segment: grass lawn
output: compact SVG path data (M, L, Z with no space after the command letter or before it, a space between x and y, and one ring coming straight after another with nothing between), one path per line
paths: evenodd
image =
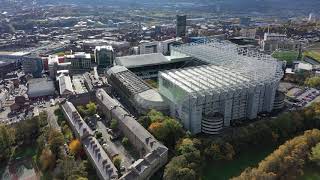
M242 153L238 155L238 158L231 161L222 161L216 162L206 165L206 167L204 170L202 179L205 180L226 180L236 176L240 175L242 171L249 167L254 167L258 165L258 163L271 153L277 148L273 147L268 147L266 148L257 148L249 149L246 151L242 151Z
M273 57L279 60L286 61L288 64L292 64L293 61L297 60L297 58L299 54L298 52L294 51L276 51L272 54L272 58Z
M319 62L320 62L320 52L318 51L312 50L310 51L305 51L303 54L303 55L311 58Z

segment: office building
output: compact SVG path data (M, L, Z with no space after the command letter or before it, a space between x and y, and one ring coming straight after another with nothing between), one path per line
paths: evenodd
M66 55L65 58L65 62L71 62L71 69L76 70L90 69L91 67L91 55L88 53L82 52L78 52L72 55Z
M176 18L176 37L185 37L186 33L186 26L187 24L186 15L177 15Z
M114 57L115 59L114 51L112 47L113 46L97 46L94 51L95 61L98 66L98 68L104 68L111 67L113 65Z
M242 49L235 45L227 42L223 42L207 41L209 42L198 44L189 44L172 48L171 54L180 55L188 55L199 61L203 61L209 63L207 65L161 72L159 74L159 92L170 101L170 109L171 115L180 119L185 128L189 130L193 134L201 133L216 134L224 127L228 127L236 120L256 118L258 113L263 112L270 112L273 110L275 97L279 82L283 75L282 63L268 56L252 51Z
M161 48L159 47L161 47L160 42L156 41L151 42L149 41L141 41L139 47L138 45L139 53L140 54L148 54L161 52Z
M22 68L27 75L29 73L33 75L33 77L38 78L42 76L43 66L42 59L38 57L33 57L29 56L31 57L24 57L24 60L22 62Z

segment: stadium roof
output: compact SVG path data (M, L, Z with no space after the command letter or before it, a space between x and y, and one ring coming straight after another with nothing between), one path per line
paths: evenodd
M238 88L246 88L252 85L250 78L242 75L238 72L225 68L214 65L206 65L204 66L200 66L188 68L167 71L161 72L161 77L180 87L185 91L189 93L204 91L210 91L214 90L220 92L229 89L235 90Z
M282 63L278 61L270 56L246 49L241 48L238 46L229 42L225 41L210 40L203 43L196 43L186 44L181 46L171 47L171 55L175 56L182 55L186 55L213 65L220 66L238 73L249 78L253 81L259 82L269 80L279 80L283 77Z
M149 66L153 65L170 63L170 59L169 61L163 54L159 53L151 53L153 54L149 54L137 55L129 56L117 57L116 60L116 64L119 65L124 66L127 68L131 68L145 66Z
M148 90L151 89L146 83L132 72L130 71L126 68L122 66L115 66L111 68L106 72L110 75L109 76L113 75L116 79L128 89L131 95L134 95Z

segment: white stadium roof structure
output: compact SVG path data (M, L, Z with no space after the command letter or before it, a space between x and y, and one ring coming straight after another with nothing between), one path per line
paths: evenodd
M270 56L254 51L246 49L241 48L236 45L226 41L209 40L203 43L194 43L173 47L171 49L171 54L177 56L182 55L186 55L202 61L212 65L221 66L229 70L239 73L243 76L249 78L253 83L253 81L258 83L262 81L270 80L281 79L283 75L282 64L278 61Z
M207 65L198 66L187 68L164 71L159 73L159 90L161 94L170 100L170 107L171 115L178 117L186 128L192 133L196 133L203 132L211 134L217 134L223 126L230 126L231 121L237 119L247 118L251 119L256 118L258 113L263 112L272 112L274 101L279 82L283 76L282 63L269 56L247 50L242 49L237 46L227 42L208 41L200 44L194 43L171 48L171 55L176 56L189 56L196 60L203 61Z

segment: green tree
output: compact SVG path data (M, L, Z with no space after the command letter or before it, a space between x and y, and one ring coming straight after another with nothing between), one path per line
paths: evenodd
M86 115L88 116L92 116L97 113L97 107L95 103L91 102L87 104L86 107L87 111L86 109Z
M116 168L120 171L122 160L120 156L118 155L114 157L113 158L113 163Z
M34 117L20 122L15 126L16 132L16 139L19 141L25 143L23 144L28 144L32 143L32 141L36 139L39 134L40 131L39 131L41 127L40 126L39 118L38 117Z
M112 119L110 125L110 127L112 130L116 130L118 127L118 121L114 119Z
M149 116L143 116L139 117L138 121L143 127L147 129L151 124L151 120Z
M197 150L194 145L194 141L193 143L192 139L188 138L184 138L186 139L182 139L180 143L177 145L176 150L179 155L180 155L193 152Z
M174 147L176 142L182 137L183 137L185 133L183 128L181 124L177 121L175 119L169 118L167 118L161 122L153 122L148 129L155 137L169 147Z
M102 137L102 133L101 132L97 132L95 135L95 136L97 139L101 139Z
M315 76L313 77L307 78L305 81L305 85L307 85L307 86L316 88L320 87L320 76Z
M82 117L85 117L87 114L86 110L84 106L77 106L77 109L79 113Z
M205 149L206 158L207 157L209 158L207 159L214 160L220 160L224 158L223 153L221 151L220 145L218 144L213 144L211 145Z
M172 179L179 180L196 180L197 178L196 173L193 169L189 167L189 163L190 164L187 159L184 155L180 155L175 157L166 165L163 177L164 180L174 180Z
M162 122L165 118L165 117L162 112L157 111L153 109L147 114L147 115L153 124L153 122Z
M4 125L0 124L0 161L2 161L8 159L11 154L12 148L14 146L12 146L15 140L14 133L15 135L15 130L9 127L7 127Z
M86 169L86 161L77 162L74 157L75 156L69 155L68 155L62 159L59 159L58 161L57 168L60 170L59 173L56 178L59 179L72 180L82 178L87 178L88 174L87 170Z
M314 147L312 148L310 156L310 160L316 163L320 166L320 143L319 143Z
M123 137L122 142L123 146L127 148L129 147L130 143L128 138L127 137Z

